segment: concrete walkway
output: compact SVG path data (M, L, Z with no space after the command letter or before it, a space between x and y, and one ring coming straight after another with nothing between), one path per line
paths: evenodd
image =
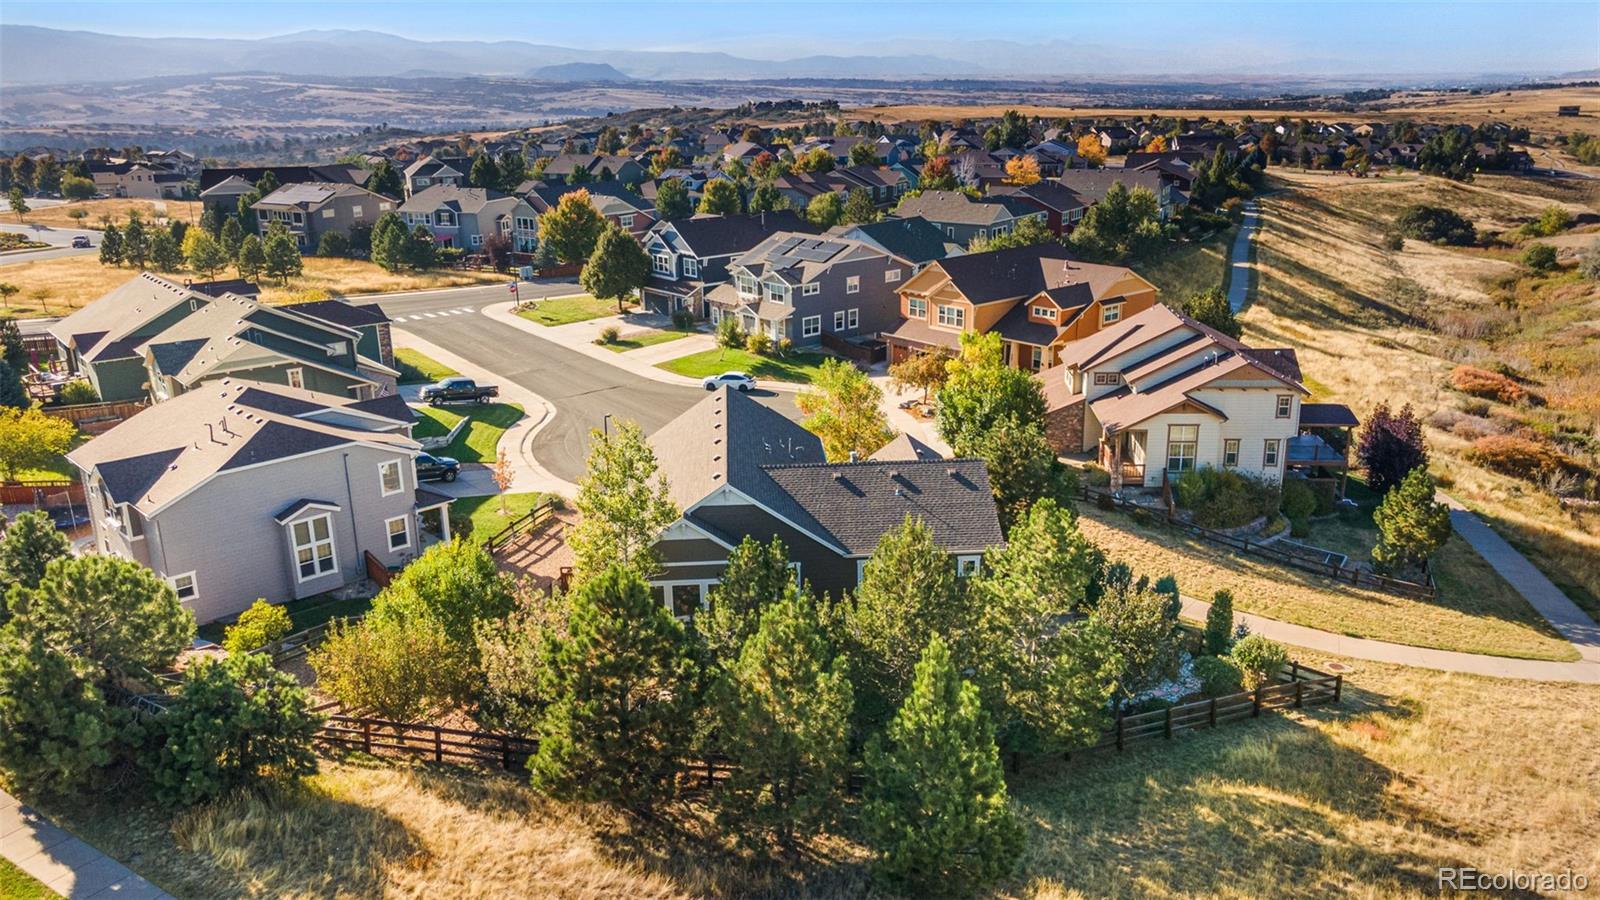
M0 791L0 855L30 876L64 897L104 900L173 900L170 895L110 857L55 825L4 791Z
M1248 302L1252 271L1250 259L1251 244L1260 225L1260 216L1257 203L1252 200L1242 205L1243 216L1240 229L1230 250L1230 273L1227 296L1232 311L1237 314Z

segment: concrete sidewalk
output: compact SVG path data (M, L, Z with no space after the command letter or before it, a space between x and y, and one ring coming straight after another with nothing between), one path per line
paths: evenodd
M30 876L64 897L103 900L172 900L171 896L114 859L55 825L4 791L0 791L0 855Z
M1252 271L1250 260L1250 248L1261 221L1256 201L1252 200L1242 205L1243 216L1241 225L1230 251L1230 275L1228 284L1227 299L1233 312L1237 314L1248 302Z
M577 486L552 474L539 463L532 451L532 440L555 415L554 407L542 397L458 355L444 349L404 329L394 329L395 346L409 347L483 384L499 387L498 401L521 404L526 415L508 429L501 439L500 447L506 450L512 464L514 477L511 491L517 493L538 491L558 494L569 499L576 494ZM487 466L476 467L469 465L463 467L463 476L453 485L429 483L429 489L456 496L480 496L498 494L499 490L488 473ZM413 401L421 385L406 385L401 390L402 395Z

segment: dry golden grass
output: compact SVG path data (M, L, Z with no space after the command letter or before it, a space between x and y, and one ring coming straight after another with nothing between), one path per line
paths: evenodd
M1220 588L1234 592L1235 609L1326 631L1417 646L1502 656L1573 661L1578 655L1512 588L1457 538L1438 561L1456 571L1440 584L1441 595L1434 601L1411 600L1367 590L1353 590L1319 576L1230 552L1155 523L1141 527L1124 513L1103 511L1084 505L1079 522L1084 533L1114 559L1128 563L1136 573L1154 578L1173 573L1183 594L1205 600Z
M62 315L87 304L136 276L132 268L101 265L95 256L87 255L21 263L0 267L0 280L17 286L20 290L10 298L10 306L2 308L5 315L22 316ZM433 289L505 282L506 276L492 272L444 270L419 273L390 273L370 262L305 256L303 275L290 281L286 287L262 278L263 299L269 302L292 302L306 300L307 292L320 291L334 297L397 291ZM180 272L163 275L180 283L186 278L196 278L192 273ZM218 276L224 278L237 277L230 268Z
M1342 893L1381 898L1433 894L1439 866L1554 872L1571 869L1600 879L1600 794L1600 686L1517 682L1301 654L1311 666L1349 666L1344 703L1188 735L1127 753L1031 763L1012 783L1014 805L1028 827L1028 846L1018 873L993 893L1003 897L1319 897ZM125 804L109 793L97 804L46 805L66 826L180 897L836 897L868 894L863 848L835 838L793 864L756 863L721 850L699 807L669 809L666 824L645 827L603 810L574 808L541 800L518 779L413 768L326 763L305 789L228 801L171 820L150 807Z
M1264 227L1256 243L1258 289L1251 306L1241 315L1247 341L1258 346L1294 346L1306 377L1318 387L1319 397L1347 403L1362 417L1380 402L1412 404L1424 420L1435 411L1456 409L1466 398L1449 388L1448 373L1462 363L1486 367L1501 361L1534 376L1553 407L1539 416L1596 416L1592 398L1600 393L1600 290L1567 274L1546 279L1525 279L1509 311L1495 297L1485 279L1515 270L1489 252L1440 248L1411 241L1397 254L1383 249L1380 240L1401 208L1417 202L1453 208L1482 228L1506 228L1534 217L1554 200L1581 210L1600 186L1570 186L1548 180L1487 178L1466 185L1429 177L1398 181L1340 179L1326 186L1281 193L1261 199ZM1461 457L1469 442L1431 426L1427 431L1434 470L1451 493L1475 508L1593 615L1600 615L1600 514L1564 512L1555 499L1530 484L1472 466ZM1504 332L1467 340L1432 331L1428 316L1441 309L1455 314L1461 321L1504 321ZM1414 299L1396 287L1409 281L1430 293L1429 309L1413 308ZM1534 415L1529 410L1500 409L1512 417Z
M36 208L26 216L26 222L43 224L53 227L102 229L107 218L119 227L127 221L130 212L137 212L146 223L180 220L192 223L198 222L202 209L200 201L109 198L64 203L60 205ZM81 224L67 214L73 210L82 210L88 213Z

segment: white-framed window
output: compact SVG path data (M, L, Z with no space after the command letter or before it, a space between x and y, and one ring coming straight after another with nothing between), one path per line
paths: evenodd
M1280 442L1277 438L1264 440L1263 467L1269 469L1275 469L1279 466Z
M902 274L900 270L896 268L892 268L885 272L885 283L896 283L901 280Z
M631 229L634 225L635 216L632 214L626 214L618 217L619 224L622 228Z
M821 316L807 316L802 319L802 337L806 338L815 337L819 335L821 331Z
M845 327L845 313L842 309L834 312L833 325L835 331L842 331Z
M940 325L955 327L964 327L965 309L959 306L940 304L937 309L938 321Z
M958 577L967 578L978 574L981 567L981 555L961 555L956 557L956 569Z
M1032 346L1030 354L1030 368L1036 371L1042 367L1043 355L1043 348L1038 346Z
M853 294L858 293L860 289L860 276L848 276L846 280L846 294Z
M673 275L672 259L670 255L664 254L657 254L652 256L652 268L655 273L666 275Z
M759 288L755 279L746 273L740 273L735 276L736 285L740 294L753 295L759 293Z
M294 367L286 370L286 380L289 387L299 389L304 389L304 375L303 368L299 367Z
M788 562L788 568L793 574L794 580L797 586L802 585L802 564L799 562Z
M915 319L926 320L927 314L927 300L920 298L909 298L907 302L908 316Z
M1198 436L1198 425L1169 425L1167 452L1167 472L1180 473L1192 470L1195 464Z
M386 211L391 208L391 204L386 201L379 201L378 207L380 211Z
M986 239L988 236L988 230L985 228L978 228L976 232L976 236L980 239ZM997 232L998 235L998 229Z
M812 296L820 293L820 283L816 282L803 284L802 291L803 296Z
M520 216L515 218L514 223L516 230L529 231L533 231L536 227L534 218Z
M331 533L332 515L326 514L296 522L290 527L296 568L297 580L301 582L331 573L337 568L334 543Z
M385 520L385 526L388 546L391 551L406 549L411 545L410 530L410 521L409 516L401 516Z
M357 220L364 218L364 207L360 204L354 204L352 207L352 217Z
M1104 307L1102 311L1102 325L1112 324L1120 320L1122 314L1121 305L1117 304Z
M400 460L388 460L379 464L380 484L382 495L387 496L401 492L404 488L404 481Z
M1227 468L1237 467L1239 460L1241 440L1239 439L1225 439L1223 451L1223 466Z
M168 583L174 590L181 603L190 603L197 598L197 588L196 573L192 571L167 577Z
M444 227L452 227L456 224L453 212L441 209L435 213L435 218L439 226Z
M322 218L329 219L334 218L336 214L334 209L330 208L322 210Z
M790 300L791 289L788 285L780 284L769 284L764 284L766 299L773 302L783 304L788 304Z
M1276 405L1275 418L1286 419L1290 417L1292 410L1292 395L1278 395L1276 398Z
M699 277L699 266L698 261L692 258L685 258L683 263L684 273L686 277Z
M859 308L850 308L847 312L847 323L846 327L849 329L856 329L859 325Z
M475 233L470 236L470 245L476 247L482 245L483 239L481 234Z
M298 211L292 213L292 221L297 225L302 225L304 222L304 214Z
M1033 306L1032 311L1034 317L1048 321L1055 321L1055 310L1047 306Z
M1098 386L1112 386L1120 384L1122 380L1120 373L1110 372L1095 372L1093 376L1093 383Z

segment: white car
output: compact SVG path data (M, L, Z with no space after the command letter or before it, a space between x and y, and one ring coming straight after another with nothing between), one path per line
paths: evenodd
M755 388L756 384L755 379L746 373L735 371L731 371L704 378L702 383L706 390L713 391L720 387L725 387L743 392L747 392Z

